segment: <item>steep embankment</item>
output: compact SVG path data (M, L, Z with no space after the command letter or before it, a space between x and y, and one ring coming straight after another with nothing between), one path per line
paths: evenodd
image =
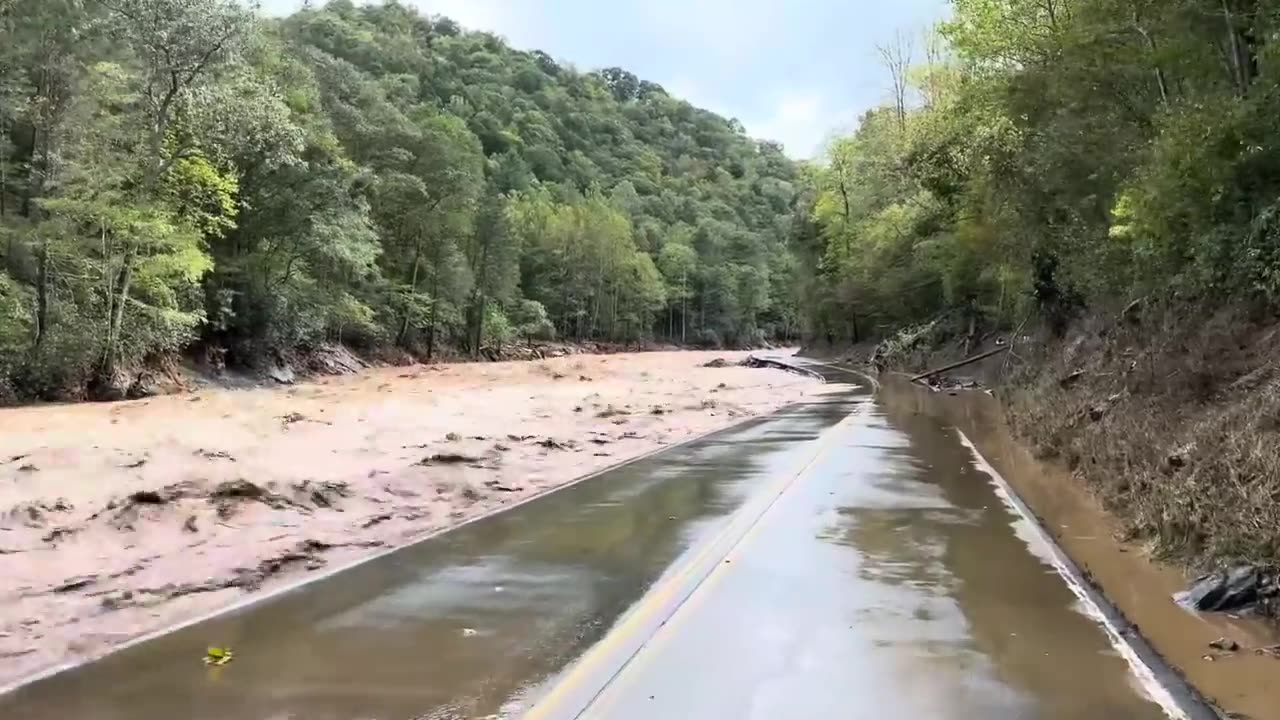
M1185 307L1149 307L1137 302L1119 313L1094 315L1074 323L1061 338L1040 330L956 338L943 330L906 332L857 357L885 368L913 371L943 364L1001 341L1013 344L1013 351L952 372L949 379L979 379L995 390L1015 431L1031 445L1039 458L1060 463L1091 489L1122 523L1126 539L1149 543L1154 555L1198 569L1247 563L1274 569L1280 556L1280 345L1280 322L1231 310L1206 315Z

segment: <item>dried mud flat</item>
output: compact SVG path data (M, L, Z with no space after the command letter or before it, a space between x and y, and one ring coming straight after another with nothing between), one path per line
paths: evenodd
M318 568L333 567L414 540L614 464L821 392L818 382L776 370L701 367L716 356L739 361L743 353L648 353L632 355L574 356L534 363L501 363L388 369L286 389L205 392L109 405L44 406L0 411L0 651L0 687L54 665L97 657L129 639L240 601L251 593L296 582Z

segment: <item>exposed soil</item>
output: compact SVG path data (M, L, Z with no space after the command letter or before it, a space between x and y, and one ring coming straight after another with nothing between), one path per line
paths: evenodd
M771 369L701 366L720 356L735 364L745 353L648 353L628 355L562 357L538 362L391 368L284 389L213 390L113 404L30 407L0 411L0 629L0 686L55 664L94 657L134 637L233 603L256 591L295 582L309 571L348 563L384 548L406 543L619 462L801 399L823 387L811 379Z

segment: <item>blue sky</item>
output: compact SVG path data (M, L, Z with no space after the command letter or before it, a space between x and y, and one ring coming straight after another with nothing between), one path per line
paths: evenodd
M486 30L502 35L518 48L543 50L584 70L616 65L664 86L670 92L703 107L742 121L752 135L781 141L793 157L812 157L832 132L851 129L860 113L888 99L889 79L876 58L875 45L889 41L899 29L917 35L947 13L947 0L540 0L406 0L427 12L447 15L468 28ZM302 0L262 0L266 12L283 13L297 8Z

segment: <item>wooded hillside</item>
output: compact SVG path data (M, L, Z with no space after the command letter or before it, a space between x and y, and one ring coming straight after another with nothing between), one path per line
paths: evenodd
M257 18L234 0L2 0L0 20L0 398L67 397L119 390L142 362L199 345L226 350L228 362L250 364L275 351L333 340L369 350L397 348L428 359L447 348L468 353L527 336L624 341L656 337L707 345L750 343L798 334L797 262L788 248L797 169L777 145L748 138L738 122L698 109L620 68L585 72L394 2L366 8L341 0L279 20Z

